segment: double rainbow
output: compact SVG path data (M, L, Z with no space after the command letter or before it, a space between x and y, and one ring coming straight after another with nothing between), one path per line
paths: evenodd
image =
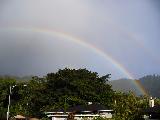
M97 47L89 43L88 43L81 39L65 32L54 30L42 28L33 28L17 27L4 27L6 28L1 28L2 32L3 30L12 31L21 31L38 33L48 35L48 36L59 37L65 40L67 40L76 44L87 48L91 50L97 54L103 57L105 60L111 62L114 67L120 71L130 79L134 79L134 78L131 74L122 64L117 61L109 54L103 51ZM135 80L132 80L133 83L137 88L141 94L147 95L147 93L141 84Z

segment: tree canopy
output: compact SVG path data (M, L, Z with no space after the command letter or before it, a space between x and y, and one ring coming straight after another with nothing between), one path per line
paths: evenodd
M6 117L7 108L8 104L9 86L11 86L12 88L11 96L10 115L13 116L19 114L26 116L30 116L42 117L44 116L44 112L49 111L56 109L67 109L67 107L83 104L87 104L88 102L92 102L99 103L105 105L109 109L113 109L115 113L114 118L115 120L124 119L131 119L129 120L139 119L141 109L148 107L148 97L139 97L133 94L132 92L126 93L117 92L112 90L112 86L106 83L110 78L110 74L105 75L100 77L97 72L92 72L86 69L70 69L66 68L62 69L55 73L48 73L46 76L42 77L35 76L28 80L22 81L18 80L17 82L14 78L8 77L0 77L0 117L2 120L7 118ZM17 87L12 87L14 85Z
M16 81L8 78L9 79L2 80L0 81L2 85L0 85L5 87L5 90L2 86L1 89L1 100L3 104L3 108L7 109L7 102L9 91L9 86L13 86L11 85L17 84L17 86L12 90L11 101L12 99L11 108L11 113L14 114L24 114L30 116L42 116L42 114L46 111L50 111L57 108L65 108L71 106L82 104L86 104L91 101L92 102L96 102L104 104L109 107L111 107L112 97L110 96L112 96L114 92L111 88L111 85L106 84L106 82L109 78L110 74L100 77L99 77L98 73L89 71L85 69L77 69L79 70L66 68L64 69L59 71L55 73L48 73L46 76L42 77L35 76L30 80L27 82L18 82L16 83ZM23 84L27 84L26 88Z

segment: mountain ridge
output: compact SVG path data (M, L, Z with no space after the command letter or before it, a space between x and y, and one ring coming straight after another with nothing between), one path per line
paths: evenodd
M137 80L129 79L123 78L125 79L121 79L109 81L107 83L112 85L113 90L124 92L127 92L131 91L135 93L137 95L144 95L144 93L140 93L140 89L142 89L134 83L137 82L143 87L143 88L147 94L147 95L155 97L160 97L160 76L158 75L148 75L146 76L145 76Z

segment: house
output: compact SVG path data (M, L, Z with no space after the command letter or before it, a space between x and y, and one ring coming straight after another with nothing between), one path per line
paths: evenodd
M149 101L149 106L151 106L143 111L144 113L144 119L147 120L159 120L160 118L160 105L154 105L154 100L156 100L151 97Z
M91 103L87 105L80 105L68 108L65 113L63 109L55 110L51 112L46 112L47 116L53 120L61 120L74 119L81 120L85 118L90 119L92 119L96 117L112 118L112 116L113 110L108 109L104 106L100 104L91 104Z
M146 117L145 119L148 120L157 120L155 119L160 120L160 105L158 105L156 106L150 107L144 110L144 113Z

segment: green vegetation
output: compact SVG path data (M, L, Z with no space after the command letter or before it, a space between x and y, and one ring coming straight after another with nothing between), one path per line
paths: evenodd
M100 77L96 72L92 72L85 69L77 69L79 70L71 69L66 68L55 73L50 73L45 76L41 78L36 76L31 79L27 81L19 81L21 80L16 81L15 79L8 77L0 77L0 116L1 120L6 119L7 108L8 104L9 86L17 85L12 89L11 98L10 115L13 116L17 114L25 115L26 116L39 117L41 118L45 116L44 113L46 111L51 111L54 109L61 108L66 109L67 107L81 104L85 104L89 101L100 103L111 109L115 110L114 118L112 119L119 120L125 120L125 119L129 120L140 119L141 115L141 109L148 107L148 98L144 96L139 97L131 92L127 93L124 93L113 91L111 85L107 84L108 79L110 78L110 74ZM159 102L157 99L157 103Z

